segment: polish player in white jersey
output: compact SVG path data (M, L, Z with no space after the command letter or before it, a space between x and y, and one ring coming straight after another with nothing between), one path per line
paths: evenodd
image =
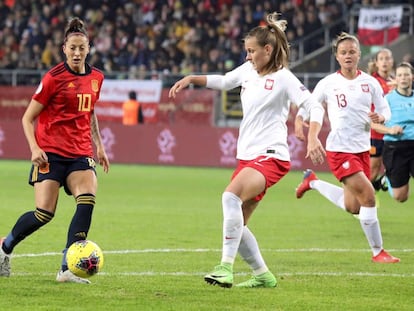
M374 189L370 181L370 123L382 123L390 118L390 109L383 96L382 88L376 79L358 69L358 64L361 54L358 38L343 32L334 43L333 50L341 69L325 77L316 86L312 95L319 102L326 104L331 128L326 141L326 149L328 164L333 174L343 184L342 188L318 179L312 170L306 169L303 180L296 190L296 198L301 198L305 192L311 189L315 189L334 204L347 212L358 216L362 228L372 251L372 261L379 263L393 263L400 262L399 258L393 257L384 250L381 231L377 213ZM306 118L306 112L300 107L297 118ZM375 111L371 111L371 104L375 105Z
M375 104L375 112L387 119L390 117L390 109L383 97L380 85L376 79L369 75L357 69L355 74L355 78L351 80L347 78L339 71L331 74L321 80L314 89L313 94L318 101L327 103L327 110L331 129L326 142L326 150L335 152L358 153L364 152L370 149L370 126L371 120L369 116L371 101Z
M318 138L324 112L323 106L313 100L309 91L303 85L287 68L289 53L289 45L285 36L286 21L277 19L277 12L267 15L268 25L254 27L245 37L246 63L223 75L189 75L178 81L170 89L169 96L175 98L178 92L192 84L220 90L227 90L242 86L240 94L243 112L243 119L240 126L237 150L238 164L227 187L222 195L223 223L223 238L221 262L204 278L207 283L230 288L233 284L233 266L237 253L249 264L253 272L252 278L235 286L249 288L266 287L276 287L277 282L275 277L269 270L261 254L255 237L247 226L249 219L268 188L277 183L290 170L290 160L287 142L287 128L286 124L291 101L303 107L310 115L310 130L309 128L307 154L315 164L324 162L325 152Z

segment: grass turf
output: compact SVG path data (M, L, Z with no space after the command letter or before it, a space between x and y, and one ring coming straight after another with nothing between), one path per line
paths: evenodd
M61 191L57 212L53 221L17 246L12 259L12 277L0 279L0 310L261 310L411 310L414 303L414 289L412 227L414 212L411 201L402 204L392 201L386 193L379 193L381 204L379 212L385 247L402 260L399 264L384 265L371 263L371 255L358 221L334 206L312 190L300 200L295 199L294 190L302 177L302 172L291 172L278 184L271 188L248 224L256 236L267 264L278 279L278 287L274 289L225 289L205 284L202 277L220 261L222 216L221 211L221 194L233 171L225 169L128 165L112 165L110 173L105 175L98 167L99 187L93 222L89 237L104 249L105 265L102 272L91 279L92 285L60 284L54 281L61 259L60 252L65 243L67 228L74 210L74 200ZM0 235L7 235L18 216L34 207L32 188L27 184L30 162L0 160ZM235 264L235 283L250 278L248 266L238 258ZM320 172L319 177L328 181L336 182L330 174Z

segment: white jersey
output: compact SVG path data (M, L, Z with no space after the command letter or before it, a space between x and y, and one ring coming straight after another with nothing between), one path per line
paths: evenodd
M247 62L224 75L207 75L207 87L215 89L228 90L236 87L241 86L241 92L240 96L242 105L243 114L243 118L240 126L237 147L237 159L250 160L262 155L273 157L286 161L290 161L289 149L287 143L287 127L286 123L288 118L290 107L290 101L298 105L306 104L306 110L310 111L311 102L306 100L311 98L311 94L303 84L287 69L282 69L276 72L260 77L250 62ZM315 106L320 104L314 102Z
M375 111L382 115L388 120L390 116L390 110L383 96L383 91L378 81L369 75L359 70L356 79L350 80L346 78L338 71L327 76L318 82L312 94L318 102L326 102L331 129L326 142L326 150L338 152L357 153L364 152L370 150L370 119L368 115L371 110L371 104L373 103L375 107Z

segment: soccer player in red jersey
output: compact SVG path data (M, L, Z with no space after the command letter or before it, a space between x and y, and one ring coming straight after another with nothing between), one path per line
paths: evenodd
M0 241L0 276L10 276L10 255L16 245L28 236L53 219L57 205L60 187L64 187L66 193L74 196L76 203L76 210L68 230L67 241L63 254L62 266L55 279L60 282L90 283L89 280L77 277L68 270L66 259L66 250L75 241L86 239L90 227L97 188L97 182L92 139L96 147L97 160L106 173L109 169L109 161L103 145L94 108L99 96L104 77L103 73L87 64L86 59L89 52L89 38L82 19L74 18L67 25L63 47L66 60L53 68L45 74L22 118L23 129L31 152L32 167L30 172L29 183L34 187L36 208L21 215L8 235Z
M393 80L394 62L391 50L384 48L376 53L373 61L369 62L368 67L368 71L380 84L384 95L388 94L393 88ZM383 157L382 155L384 146L383 134L376 130L376 124L372 124L371 129L371 138L370 161L370 179L376 191L377 190L388 190L385 181L385 174L381 172ZM372 112L375 108L372 104L371 108Z

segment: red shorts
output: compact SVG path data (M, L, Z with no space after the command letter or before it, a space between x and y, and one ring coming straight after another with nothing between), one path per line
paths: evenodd
M327 158L329 166L332 172L336 178L340 181L344 178L351 175L361 171L370 179L370 156L369 151L353 154L354 153L334 152L327 151Z
M279 160L273 157L265 156L260 156L255 159L251 160L239 160L236 168L231 178L233 180L241 170L246 167L250 167L262 173L266 181L265 190L257 196L255 197L255 201L259 201L263 198L265 194L267 189L276 183L289 172L290 168L290 161L285 161Z

